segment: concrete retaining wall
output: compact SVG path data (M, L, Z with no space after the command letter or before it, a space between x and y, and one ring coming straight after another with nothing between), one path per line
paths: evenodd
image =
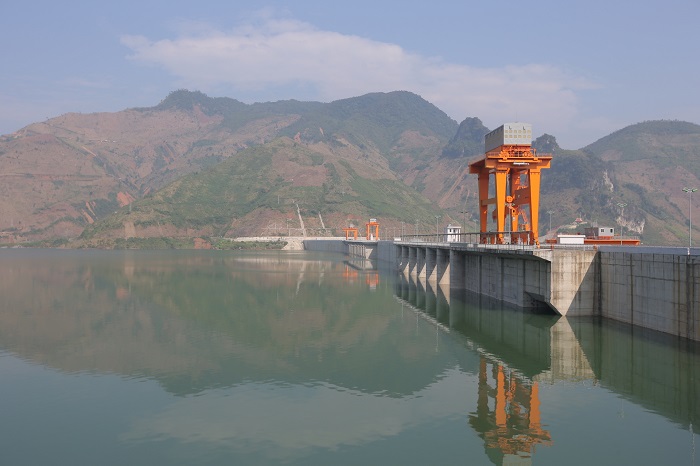
M519 251L507 251L476 248L472 250L451 252L450 261L451 274L450 279L451 286L457 289L464 289L522 308L540 307L542 303L550 306L563 315L575 316L580 315L592 315L595 306L597 289L596 274L595 251L553 250Z
M398 250L393 241L358 241L339 239L308 239L304 241L304 249L310 251L341 253L372 260L378 260L389 264L396 267L398 263Z
M308 239L303 241L304 249L309 251L324 252L328 252L348 254L348 246L345 240L339 239Z
M450 258L450 287L457 289L462 289L504 302L511 306L522 308L537 308L549 302L550 288L550 263L532 254L514 255L465 251L453 251Z
M700 257L685 255L632 253L628 252L600 252L600 300L598 312L604 317L700 341Z
M592 250L542 250L535 253L538 257L549 261L548 277L541 276L536 279L541 284L540 288L545 290L544 300L549 303L563 315L570 316L587 316L594 315L599 302L599 294L598 265L596 261L597 253ZM549 287L542 286L547 282Z
M393 241L383 241L377 241L377 260L387 263L389 263L394 266L398 266L398 258L399 250L396 246Z

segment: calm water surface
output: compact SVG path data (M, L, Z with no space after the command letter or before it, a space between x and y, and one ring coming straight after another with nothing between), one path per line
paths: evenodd
M0 465L255 465L278 464L319 465L492 465L700 465L700 353L697 345L622 325L517 313L499 309L473 297L455 295L340 256L304 253L146 252L0 250Z

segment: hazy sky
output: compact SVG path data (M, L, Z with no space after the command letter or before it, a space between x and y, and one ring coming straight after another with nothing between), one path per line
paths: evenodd
M336 1L299 0L295 2L240 0L215 2L166 0L105 2L74 0L63 2L38 0L33 2L4 2L0 12L0 135L13 132L28 124L69 112L95 112L156 105L171 91L183 88L202 91L213 97L229 96L247 103L288 99L328 101L379 91L406 90L419 94L460 123L465 117L478 117L491 129L510 121L532 122L534 135L553 134L563 148L577 149L623 127L646 120L675 119L700 123L700 0L474 1Z

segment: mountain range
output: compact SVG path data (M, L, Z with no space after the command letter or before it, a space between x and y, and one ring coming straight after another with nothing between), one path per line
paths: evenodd
M374 93L328 103L289 101L246 104L231 98L212 98L200 92L177 90L155 106L110 113L64 114L0 137L0 175L3 179L0 201L0 243L84 247L123 247L129 238L176 238L299 235L341 235L343 226L363 227L369 218L378 218L384 238L406 233L432 233L449 223L463 224L463 231L478 231L476 176L468 174L468 162L483 154L484 135L489 132L478 117L468 117L460 124L420 96L404 91ZM540 234L578 230L590 224L615 226L625 233L640 236L644 244L685 245L688 240L689 195L680 188L700 186L700 125L679 121L648 121L626 127L575 151L559 148L555 137L545 133L532 142L539 153L553 153L552 167L542 174Z

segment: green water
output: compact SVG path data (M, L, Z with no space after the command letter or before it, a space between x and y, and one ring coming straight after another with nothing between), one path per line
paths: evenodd
M479 299L423 284L337 255L284 252L159 251L155 252L1 250L0 263L0 465L375 465L523 465L700 465L700 364L699 345L631 327L588 319L575 320L509 311Z

